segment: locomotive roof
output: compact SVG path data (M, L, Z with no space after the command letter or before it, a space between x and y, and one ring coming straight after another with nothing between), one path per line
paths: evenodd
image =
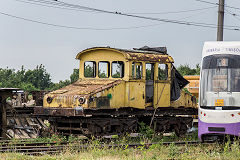
M172 63L174 62L173 58L166 53L167 52L165 47L152 48L154 49L152 50L148 50L136 49L135 48L132 50L128 49L124 49L105 47L92 47L94 48L89 48L82 51L77 54L76 59L80 59L80 56L84 53L92 51L101 50L109 50L122 53L126 59L131 60L148 61L157 62L161 62L165 63L168 62ZM154 50L155 48L156 50L155 52ZM144 49L144 47L142 48Z

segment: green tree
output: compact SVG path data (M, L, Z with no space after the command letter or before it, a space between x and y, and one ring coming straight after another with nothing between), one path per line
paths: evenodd
M198 64L197 63L196 68L192 68L187 64L183 65L179 65L181 66L177 67L177 69L181 75L185 76L186 75L200 75L200 65Z
M38 90L40 89L38 89L34 86L32 85L34 84L28 83L23 83L25 82L21 83L21 85L17 88L20 88L26 91L30 91L29 92Z
M146 80L151 80L151 72L152 74L151 70L152 69L146 69Z
M70 79L71 83L76 82L79 78L79 69L73 69L73 73L70 75Z
M20 70L16 71L14 69L10 69L8 68L4 69L0 68L0 87L10 87L21 88L28 91L37 90L43 90L49 87L52 83L50 78L50 74L48 73L43 65L39 65L41 66L37 66L34 70L27 70L27 72L24 68L24 66L22 66Z
M35 87L41 90L44 90L45 88L49 88L51 83L52 83L50 78L50 74L46 72L46 71L45 67L41 64L42 65L38 66L33 70L29 70L25 73L24 80L26 82L30 83Z
M87 77L94 77L94 68L92 66L88 65L84 67L84 76Z
M52 85L46 90L56 90L64 87L72 83L71 82L70 80L65 80L63 81L61 80L57 83L50 84Z

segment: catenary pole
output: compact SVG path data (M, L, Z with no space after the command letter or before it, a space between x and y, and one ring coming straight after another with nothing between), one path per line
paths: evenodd
M223 34L224 20L224 10L225 0L219 0L219 4L218 17L218 22L217 37L217 41L223 41Z

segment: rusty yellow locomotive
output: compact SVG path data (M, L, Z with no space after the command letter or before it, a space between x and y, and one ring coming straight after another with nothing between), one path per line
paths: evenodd
M150 48L146 47L130 50L121 49L106 47L97 47L84 50L77 54L76 59L80 61L79 74L79 78L76 82L58 90L48 93L44 98L42 108L36 108L34 113L40 116L47 116L55 130L67 135L72 134L83 134L87 136L94 135L100 135L119 134L137 131L139 122L143 122L151 127L157 132L162 132L175 131L178 136L185 133L192 124L192 115L197 115L197 109L196 98L181 90L188 82L177 71L173 65L174 59L168 55L165 47Z

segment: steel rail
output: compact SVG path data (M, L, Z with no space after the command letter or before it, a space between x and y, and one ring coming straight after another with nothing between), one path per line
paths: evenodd
M63 151L68 148L74 149L78 151L96 148L102 149L107 148L137 148L142 147L147 149L148 148L153 145L157 145L158 144L167 146L172 144L175 145L192 145L207 144L211 144L214 142L207 142L203 143L199 141L176 141L172 142L168 142L150 143L140 144L142 143L126 144L100 144L96 145L92 144L86 144L70 143L66 142L58 143L47 143L43 142L37 143L25 143L0 146L0 153L7 152L12 152L28 154L34 155L47 154L54 154L59 153Z

